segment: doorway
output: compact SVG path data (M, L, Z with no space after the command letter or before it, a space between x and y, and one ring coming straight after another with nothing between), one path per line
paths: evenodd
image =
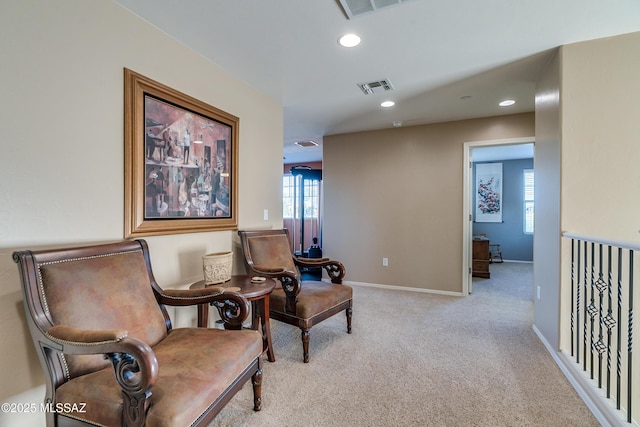
M283 185L285 212L283 220L284 225L289 231L291 249L296 256L316 258L314 254L309 253L311 249L320 248L322 244L322 169L313 169L308 166L292 166L290 170L291 174L283 176L287 183Z
M483 155L482 160L486 162L498 162L511 159L523 158L529 149L533 158L533 145L535 141L535 137L465 142L463 152L463 169L464 173L463 180L463 271L463 295L471 294L473 285L472 276L473 257L472 253L474 220L475 210L473 164L478 159L474 159L474 153Z

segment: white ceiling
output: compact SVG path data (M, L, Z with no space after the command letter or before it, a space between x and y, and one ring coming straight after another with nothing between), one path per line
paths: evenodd
M406 0L399 4L348 19L338 0L114 0L282 105L284 113L284 154L286 163L321 160L322 137L329 134L391 128L394 121L402 121L404 126L533 111L535 83L540 71L555 47L575 42L640 31L640 0ZM394 91L365 95L356 84L388 79L394 87ZM353 31L363 38L359 47L348 49L337 45L338 36ZM316 148L301 148L293 144L301 140L313 140L321 144ZM507 97L518 101L513 107L498 107L497 103ZM395 100L396 105L388 110L378 106L385 99Z

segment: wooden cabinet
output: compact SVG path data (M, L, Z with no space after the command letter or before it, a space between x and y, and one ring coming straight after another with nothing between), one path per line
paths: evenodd
M472 277L490 278L489 263L489 240L487 239L473 238L472 255Z

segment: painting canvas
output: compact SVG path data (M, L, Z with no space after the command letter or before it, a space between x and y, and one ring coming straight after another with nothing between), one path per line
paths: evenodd
M230 155L228 142L231 138L231 127L167 103L148 95L145 98L145 211L145 219L181 217L229 217Z
M476 186L475 201L476 203L475 216L475 222L502 222L502 163L485 163L476 165Z

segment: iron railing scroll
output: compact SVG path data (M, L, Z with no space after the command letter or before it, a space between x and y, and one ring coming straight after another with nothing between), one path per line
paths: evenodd
M633 378L634 276L640 249L640 244L618 242L565 233L564 237L570 240L571 266L570 272L571 304L570 322L571 340L570 350L572 359L599 390L615 405L616 409L626 413L627 422L632 423L634 382Z

